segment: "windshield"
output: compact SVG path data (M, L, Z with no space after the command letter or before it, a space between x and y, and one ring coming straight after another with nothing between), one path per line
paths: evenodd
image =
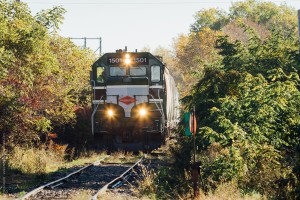
M110 67L110 76L145 76L146 74L146 67L132 67L128 69L130 70L125 70L128 68L120 67Z
M125 76L126 74L126 69L125 68L115 67L110 67L110 76Z
M146 74L146 67L133 67L132 69L131 67L129 71L130 75L131 76L145 76Z

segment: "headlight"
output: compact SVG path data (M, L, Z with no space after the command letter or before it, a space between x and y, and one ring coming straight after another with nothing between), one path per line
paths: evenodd
M107 114L109 117L113 117L114 113L112 110L109 110L108 109Z
M139 115L142 117L146 116L147 114L147 110L143 108L142 107L139 111Z
M124 61L126 65L129 65L131 62L130 55L129 54L125 54L125 61Z

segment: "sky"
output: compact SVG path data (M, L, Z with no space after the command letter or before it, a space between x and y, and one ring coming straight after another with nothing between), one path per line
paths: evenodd
M223 9L228 12L229 8L234 0L46 0L21 0L21 2L27 3L33 15L44 9L50 9L56 6L61 6L67 10L63 23L60 27L59 35L72 38L102 38L102 53L113 52L117 49L124 49L126 45L129 51L141 50L145 48L152 50L152 51L159 47L171 49L174 41L180 34L189 34L190 25L194 23L194 14L202 9L215 8ZM284 3L296 9L300 9L300 0L270 0L278 5ZM87 39L87 46L99 54L99 39ZM78 46L83 46L85 40L79 39L72 39Z

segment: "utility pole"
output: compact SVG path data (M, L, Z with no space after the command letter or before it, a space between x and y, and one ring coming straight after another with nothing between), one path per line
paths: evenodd
M86 48L87 48L87 40L99 40L99 46L95 51L95 52L99 50L99 56L101 56L102 52L102 39L101 37L93 38L81 37L83 38L69 38L73 40L79 40L77 39L82 40L83 40L84 44L83 47Z
M193 184L194 194L194 199L199 198L199 185L200 167L200 162L196 162L196 148L195 141L196 133L197 129L196 118L195 106L193 106L193 111L191 112L190 119L190 130L193 135L193 161L192 170L191 172Z

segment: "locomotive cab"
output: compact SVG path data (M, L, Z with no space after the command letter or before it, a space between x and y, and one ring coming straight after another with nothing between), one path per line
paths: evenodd
M138 150L150 150L159 147L164 141L167 136L166 129L168 125L167 103L169 96L177 96L170 91L166 91L170 83L165 82L174 81L169 74L167 69L160 59L147 52L125 52L119 51L115 53L106 53L95 62L92 66L91 78L92 90L92 102L93 110L91 118L92 124L92 134L94 135L96 143L105 148L110 149L122 149L135 151ZM171 86L175 88L175 83Z

